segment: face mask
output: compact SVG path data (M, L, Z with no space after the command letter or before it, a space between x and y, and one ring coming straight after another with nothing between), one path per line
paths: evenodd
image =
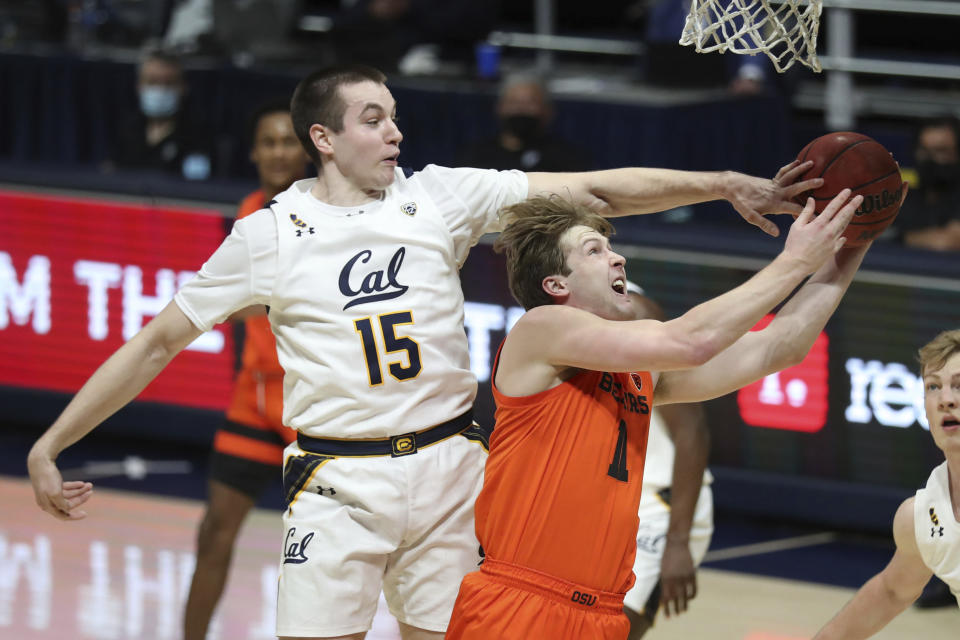
M148 117L154 118L167 117L174 115L178 109L180 96L178 91L172 88L161 86L150 86L148 85L140 89L139 94L141 111Z
M939 163L928 161L923 161L918 164L917 170L920 181L921 188L937 191L948 191L953 189L960 188L960 163Z
M526 144L537 141L541 136L541 122L539 117L527 115L516 115L512 116L508 116L502 119L502 125L504 130L520 139Z

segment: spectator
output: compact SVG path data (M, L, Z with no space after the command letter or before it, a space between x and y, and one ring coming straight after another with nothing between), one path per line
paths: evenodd
M919 124L915 138L915 156L918 178L918 188L913 188L896 220L905 246L940 251L960 251L960 121L955 117L949 116L925 120Z
M651 84L675 87L709 87L726 85L729 91L738 95L755 95L765 92L771 67L765 56L749 55L722 56L718 54L699 54L692 47L681 46L679 42L690 7L690 0L645 0L648 5L644 41L646 45L643 73L644 79Z
M331 34L336 51L342 60L409 72L425 72L438 70L440 60L453 60L472 63L474 46L492 30L499 14L499 2L467 0L358 0L336 16ZM417 58L415 65L405 58ZM417 45L433 45L425 48Z
M549 91L541 79L531 74L515 74L506 78L502 84L495 112L499 122L499 131L496 136L473 146L461 152L456 165L498 169L520 169L526 171L583 171L593 169L593 163L586 153L547 133L553 117L553 107Z
M162 52L152 52L145 56L138 70L137 88L139 100L139 110L125 121L119 129L107 168L150 170L159 170L191 180L206 180L212 173L212 143L202 127L189 119L184 106L186 91L181 63L176 57Z

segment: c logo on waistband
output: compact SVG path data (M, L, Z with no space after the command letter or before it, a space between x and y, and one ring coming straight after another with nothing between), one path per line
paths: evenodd
M396 457L408 455L416 453L417 449L415 435L413 433L393 437L391 440L392 448L392 457Z

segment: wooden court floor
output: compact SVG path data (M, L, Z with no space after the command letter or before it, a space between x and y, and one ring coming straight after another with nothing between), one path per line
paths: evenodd
M203 506L197 501L98 489L87 508L90 517L80 522L60 522L37 509L29 485L24 479L0 476L0 639L32 639L177 640L180 636L180 617L193 566L193 536ZM647 638L669 640L798 640L809 637L854 593L849 589L704 568L700 573L700 593L687 614L668 620L661 618ZM210 640L272 638L279 548L282 534L278 513L259 509L253 513L240 537L229 584L209 636ZM910 609L874 638L881 640L957 640L960 636L960 608L925 611ZM368 640L394 640L398 637L394 620L381 608Z

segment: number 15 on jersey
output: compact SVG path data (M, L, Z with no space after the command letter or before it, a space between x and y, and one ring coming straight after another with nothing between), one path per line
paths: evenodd
M402 325L413 324L412 311L379 314L376 318L366 317L354 321L355 328L361 339L370 385L377 386L383 383L383 367L378 346L383 345L383 355L406 351L407 366L403 366L403 359L386 362L388 373L398 381L405 381L417 377L421 370L421 358L419 344L410 337L397 334L396 329ZM377 338L376 325L379 325L379 342Z

